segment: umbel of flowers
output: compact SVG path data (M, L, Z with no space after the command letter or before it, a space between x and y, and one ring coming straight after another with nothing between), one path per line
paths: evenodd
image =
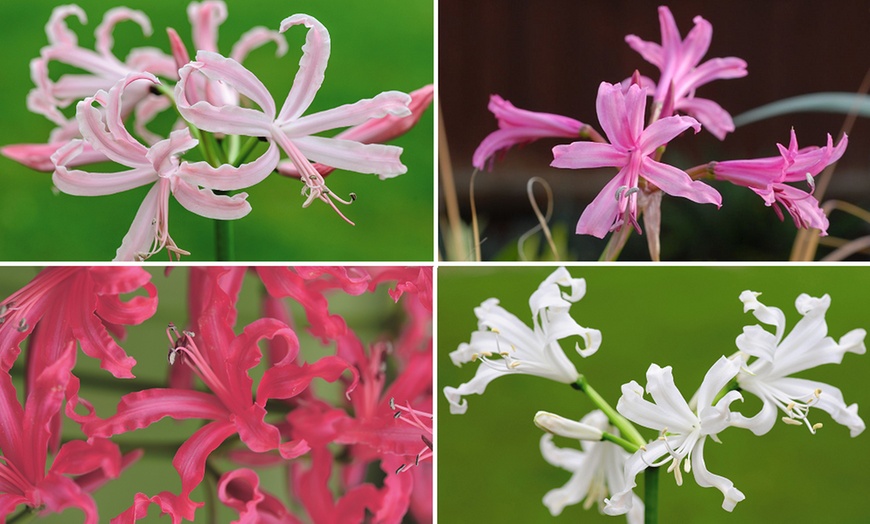
M252 211L244 189L254 186L274 172L302 181L303 208L318 200L327 204L352 225L335 204L351 204L356 195L338 196L327 187L325 178L334 168L377 175L384 180L407 172L401 160L402 147L380 144L411 129L433 98L433 86L426 86L410 94L387 90L371 98L306 115L323 81L330 53L330 35L325 26L310 15L298 14L284 18L275 30L258 27L246 32L227 55L221 54L217 46L218 28L227 18L226 4L219 0L210 0L188 5L195 55L191 61L186 45L172 28L168 32L171 55L154 48L136 48L124 60L113 54L113 28L126 19L137 24L147 36L153 31L145 13L122 7L109 10L96 30L95 51L81 47L65 20L72 16L85 23L86 13L75 4L56 7L46 27L48 44L30 64L34 86L27 98L27 108L50 119L56 126L46 143L8 145L1 153L35 169L52 172L53 184L64 193L82 196L108 195L143 186L150 187L114 260L145 260L165 248L173 259L189 253L175 243L169 232L169 201L172 196L191 213L222 221L240 219ZM250 51L267 43L275 43L279 57L287 51L285 33L298 26L308 30L298 70L280 109L261 81L242 64ZM166 137L155 133L146 126L164 110L171 110L181 117ZM51 63L59 63L83 71L54 79L48 74ZM120 165L119 172L85 171L82 166L107 161ZM333 137L317 136L323 131L347 128ZM75 115L69 119L62 109L75 106ZM258 154L257 144L267 141L268 149ZM192 160L188 154L195 151L200 161Z
M591 125L565 116L519 109L496 94L492 96L488 107L497 119L499 128L482 141L473 155L473 166L478 169L491 168L496 158L515 145L528 143L546 137L577 140L569 144L554 146L551 166L566 169L617 168L618 172L583 211L576 226L576 233L603 238L613 231L612 246L604 255L615 258L631 231L643 232L637 218L643 215L651 258L659 259L660 204L663 194L721 207L723 198L708 180L724 181L753 190L782 220L784 208L798 228L816 228L822 236L827 234L828 220L814 195L815 177L843 155L849 140L845 135L835 144L829 134L826 145L798 148L796 132L792 129L788 148L778 143L779 156L745 160L713 161L684 170L664 161L663 156L672 142L690 129L696 134L705 129L721 141L736 128L729 113L715 101L697 96L698 89L714 80L739 78L747 75L747 62L737 57L714 58L702 62L712 40L712 25L700 16L695 16L692 30L682 39L671 11L665 5L658 8L662 39L660 44L629 34L625 39L630 47L659 69L660 77L656 80L635 73L621 81L600 83L595 105L601 132ZM806 184L807 190L802 189L794 183Z
M144 518L153 504L174 523L203 520L202 490L208 492L206 513L214 516L218 502L238 515L238 522L399 522L432 520L432 275L431 268L249 267L176 269L168 278L188 277L188 315L178 325L157 325L158 291L166 282L153 283L151 275L140 267L51 267L40 272L29 284L0 303L0 515L4 522L39 514L81 510L86 524L109 521L90 493L108 482L115 483L115 493L126 493L128 509L113 518L112 523L132 523ZM142 456L166 457L146 440L134 449L116 438L168 418L200 421L180 441L167 468L174 468L180 488L146 493L123 472ZM143 385L133 374L137 362L119 344L129 325L169 334L169 349L153 346L138 357L166 366L166 386ZM370 339L371 327L333 312L337 300L349 301L387 287L390 293L378 293L379 326L393 326ZM83 395L83 386L103 389L102 399L118 405L111 413L99 413ZM78 347L112 376L107 379L77 368ZM239 307L253 296L260 315L245 326L238 325ZM262 468L283 472L286 483L260 482ZM288 296L306 318L293 320ZM297 335L304 327L314 341L304 344ZM261 295L241 292L253 280ZM23 392L12 380L24 376ZM332 382L335 392L320 387Z
M479 328L449 356L457 366L477 361L474 378L456 387L443 388L452 414L465 414L469 408L465 396L484 393L486 385L497 377L523 373L565 383L586 394L597 408L578 421L540 410L533 422L546 432L539 443L545 461L573 473L566 486L549 491L542 501L555 517L567 506L583 502L586 508L596 505L607 515L627 515L629 523L655 522L657 504L646 500L646 506L634 491L638 474L656 475L659 467L674 475L677 485L683 485L684 474L691 474L699 486L717 488L723 495L722 508L730 512L746 496L730 479L708 470L704 455L708 440L720 443L719 434L730 428L746 428L759 437L771 431L779 415L784 424L803 426L812 434L822 426L813 420L815 409L824 411L856 437L866 429L856 404L847 404L839 388L813 379L806 373L819 365L841 363L846 353L865 354L865 329L853 329L837 339L830 337L825 317L832 298L798 295L794 306L802 318L788 331L783 311L760 302L760 293L745 290L739 297L746 313L751 311L760 324L746 326L736 340L737 352L714 361L694 395L687 397L675 386L673 367L649 364L645 386L633 380L623 385L615 409L592 386L588 377L579 372L558 341L567 338L579 338L586 346L574 345L581 356L592 357L607 341L597 329L581 327L569 314L569 307L585 296L586 280L573 277L561 267L543 281L528 301L532 310L533 328L500 306L494 297L474 309ZM762 404L755 414L739 410L745 395L755 395ZM579 440L582 450L557 447L553 435ZM638 431L637 426L654 430L657 436L649 440ZM646 497L658 497L648 488L658 482L648 477Z

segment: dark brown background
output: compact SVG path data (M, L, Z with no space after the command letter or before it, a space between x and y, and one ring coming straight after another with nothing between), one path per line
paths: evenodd
M498 0L440 0L439 5L439 85L441 106L464 218L468 219L468 183L471 172L471 154L483 138L497 126L487 107L489 94L497 93L521 108L567 115L599 127L595 110L595 98L600 81L617 82L629 76L636 69L656 80L659 72L624 42L625 34L635 34L646 40L661 42L656 2L555 0L528 2ZM705 58L735 56L747 60L749 75L740 79L715 81L698 89L698 96L718 101L732 116L783 98L812 92L857 90L870 65L870 1L833 2L740 0L725 2L672 1L669 5L683 37L693 26L692 17L700 14L713 25L713 41ZM536 222L525 195L526 179L537 174L547 179L556 193L556 221L570 229L572 258L597 258L603 244L592 237L575 237L572 232L582 210L615 172L611 169L598 172L549 169L554 141L542 141L513 151L490 173L479 174L475 184L479 215L486 223L484 257L492 257ZM664 259L747 259L787 257L796 230L788 216L784 224L750 191L714 184L723 195L722 210L665 197L662 240ZM737 129L721 143L706 132L681 138L669 148L666 160L684 168L712 160L775 155L777 142L787 143L791 126L795 127L801 146L823 144L827 133L837 136L845 116L836 114L804 113L774 118ZM870 206L870 123L860 118L850 134L850 144L825 198L845 198L864 207ZM842 214L832 215L830 234L852 237L870 232L867 226ZM642 239L634 238L625 254L629 258L648 259Z

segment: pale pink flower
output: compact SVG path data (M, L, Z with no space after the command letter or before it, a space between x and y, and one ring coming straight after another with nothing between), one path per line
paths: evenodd
M553 150L554 156L553 167L576 169L597 168L611 166L619 168L618 174L605 187L582 214L576 228L577 234L589 234L602 239L607 233L629 225L640 231L637 219L638 192L651 185L670 195L683 197L698 203L711 203L721 207L721 197L716 190L702 182L693 180L684 171L653 159L656 150L665 145L685 130L691 128L698 132L701 125L692 117L674 116L659 119L644 129L644 120L646 96L643 88L633 84L625 91L621 86L602 82L599 88L596 104L600 124L611 143L581 142L557 146ZM641 177L645 187L639 187Z
M813 194L815 186L814 178L828 166L840 159L849 143L846 134L834 147L831 135L827 135L827 144L823 147L812 146L799 149L794 129L792 129L789 147L777 144L781 156L755 159L711 162L710 169L717 180L724 180L740 186L747 187L763 198L767 207L773 207L780 220L784 219L780 204L791 216L797 228L815 228L820 230L822 235L827 235L828 220ZM796 187L786 184L786 182L805 182L809 184L810 191L806 192Z
M44 115L61 127L66 124L67 119L59 109L93 94L101 89L106 90L129 74L146 71L170 78L177 78L177 69L172 58L158 50L151 48L134 49L123 62L114 55L112 49L114 42L112 33L116 24L129 19L139 25L147 37L152 31L150 21L142 12L121 7L110 9L105 15L102 22L96 29L96 52L79 46L76 34L70 30L65 21L69 16L76 16L81 23L86 23L87 19L83 10L74 4L55 7L45 29L49 43L31 63L31 76L36 86L28 95L27 104L31 111ZM49 64L52 60L83 70L86 74L64 74L56 81L52 81L48 74ZM138 101L149 93L147 87L141 86L127 96Z
M326 202L341 215L332 199L349 204L331 192L309 160L337 168L359 172L377 174L383 179L403 174L406 170L399 158L402 148L378 144L363 144L357 141L311 135L327 130L358 125L374 118L381 118L391 114L399 116L410 115L408 95L395 91L384 92L373 98L314 114L302 116L311 103L322 82L330 51L329 35L325 27L313 17L300 14L286 18L280 25L281 33L295 25L304 24L309 29L296 77L282 108L277 114L274 100L260 80L236 61L211 52L199 51L195 60L179 71L180 79L175 89L177 107L184 118L200 129L220 133L264 137L270 141L269 153L273 152L277 143L302 174L306 206L316 199ZM213 81L225 83L258 105L261 110L244 108L229 104L217 106L202 98L191 87L196 83L190 79L200 74Z
M175 245L168 231L168 207L170 194L188 210L204 217L225 220L242 218L250 211L246 192L230 196L214 194L213 190L236 190L256 184L269 175L277 159L277 152L268 152L255 161L236 168L228 164L215 168L204 162L189 163L180 161L179 156L198 144L186 128L172 132L168 138L148 147L139 142L125 129L122 117L122 96L130 85L142 81L148 85L159 83L149 72L130 75L117 83L107 92L101 91L77 104L77 116L84 141L114 161L131 169L113 173L98 173L69 169L82 150L83 141L75 140L58 150L53 159L56 165L53 181L60 190L69 194L87 196L106 195L153 183L116 255L116 260L144 260L165 247L176 256L188 253ZM102 107L94 108L94 101Z
M515 145L525 144L541 138L556 137L579 139L584 128L589 128L586 124L566 116L548 113L536 112L517 108L510 102L497 95L491 95L488 108L498 120L499 129L488 135L475 150L472 161L473 166L480 170L491 168L496 156L499 156Z
M698 15L693 20L695 25L683 41L672 14L666 6L660 6L658 10L662 36L662 44L645 41L634 35L626 35L626 42L646 60L660 69L661 73L653 98L656 111L661 111L663 106L671 107L673 111L682 111L696 118L708 131L721 140L735 128L730 115L718 104L711 100L695 97L695 89L714 80L746 77L746 61L735 57L715 58L699 64L709 48L712 37L712 27L710 23Z

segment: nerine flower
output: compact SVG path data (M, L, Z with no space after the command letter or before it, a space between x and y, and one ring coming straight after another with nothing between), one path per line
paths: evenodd
M223 441L236 434L250 450L260 453L275 450L286 459L298 456L307 451L310 446L303 440L282 441L280 429L264 420L268 399L285 399L297 396L317 377L333 382L349 367L341 358L326 355L313 364L297 364L299 345L296 335L286 324L272 318L263 318L250 323L239 336L233 330L235 297L228 295L221 287L219 281L222 271L216 268L211 273L211 285L207 289L209 300L202 300L203 311L194 332L186 331L176 337L172 329L168 330L173 344L168 358L173 365L189 365L211 392L187 389L149 389L125 395L119 403L116 414L107 419L90 421L83 426L83 431L90 437L107 437L145 427L167 416L177 419L201 419L210 421L192 435L177 451L173 463L181 478L182 490L180 496L165 492L159 495L163 509L171 507L174 514L191 515L197 505L189 499L192 490L203 480L206 459ZM250 370L258 364L262 356L257 342L275 338L285 338L289 349L283 358L265 371L256 389L256 400ZM137 504L147 506L149 499L143 496L137 499Z
M808 418L810 407L827 411L836 422L849 428L852 438L865 430L865 422L857 415L857 403L847 406L839 389L831 385L791 375L825 364L841 363L846 352L864 354L866 350L864 340L867 332L863 329L855 329L847 333L837 341L827 335L826 313L830 305L830 298L827 294L819 299L802 293L795 301L795 307L802 317L789 333L785 336L785 316L780 309L762 304L758 299L759 293L744 291L740 296L745 311L751 311L760 322L776 329L772 334L759 325L746 326L736 342L741 352L755 359L736 377L740 388L759 397L764 403L759 413L748 419L741 418L733 423L751 430L758 435L766 433L773 427L778 409L784 413L783 421L790 424L805 424L813 434L820 424L812 424Z
M606 416L598 409L586 415L578 422L540 411L535 418L535 424L548 432L540 439L540 448L543 458L552 465L573 473L570 479L563 487L550 490L543 498L543 502L553 516L559 516L566 506L583 502L584 509L588 509L594 504L598 503L599 511L603 511L605 498L625 485L624 466L630 454L618 445L601 440L602 431L618 435L618 430L609 424ZM638 496L632 493L632 506L627 516L629 524L643 524L644 505ZM579 440L583 451L567 448L559 448L553 442L553 434Z
M394 91L383 92L374 98L305 116L301 115L308 109L322 82L330 51L330 38L327 30L320 22L308 15L298 14L287 18L279 25L282 33L292 26L302 24L309 28L297 74L283 106L277 114L274 100L260 80L236 61L211 52L199 51L195 61L179 70L180 79L175 89L178 110L186 120L203 130L228 134L264 137L270 142L269 152L277 144L289 157L299 171L305 186L302 193L307 196L304 207L316 199L324 201L342 216L332 199L349 204L331 192L309 160L337 168L364 173L378 174L382 179L396 176L405 172L406 168L400 161L401 148L379 144L365 144L352 140L322 137L311 135L327 130L358 125L372 119L393 115L402 116L411 114L408 105L411 100L407 94ZM191 88L193 78L200 73L212 81L227 84L259 106L260 110L228 104L218 106L198 96ZM277 165L277 159L270 167Z
M205 162L188 163L180 161L179 156L198 144L187 129L173 131L168 138L147 147L134 138L125 127L121 115L122 97L130 85L139 82L158 84L158 79L149 73L132 74L118 82L108 92L100 91L78 104L77 115L84 142L103 153L110 159L131 169L114 173L96 173L68 168L83 150L82 140L74 140L60 149L52 158L56 165L53 181L60 190L69 194L91 196L112 194L154 182L139 209L130 228L116 254L116 260L145 260L165 247L175 255L188 254L177 246L169 234L168 223L169 196L173 195L183 207L202 216L221 220L237 219L247 215L250 209L245 192L231 196L214 194L213 190L236 190L254 185L268 176L277 161L277 152L271 150L256 160L237 168L227 163L215 169Z
M683 197L698 203L711 203L721 207L721 197L717 191L702 182L693 180L684 171L653 159L653 154L661 147L687 129L700 130L700 125L693 117L671 116L660 119L645 128L644 121L646 98L643 88L633 83L626 91L620 86L602 82L599 88L596 104L600 124L611 143L579 142L554 147L552 167L576 169L595 168L612 166L619 168L619 172L602 190L582 214L576 228L577 234L589 234L602 239L609 231L619 230L628 224L640 231L637 219L638 192L655 187L670 195Z
M675 386L671 366L662 368L652 363L647 372L647 392L651 395L653 403L643 399L644 390L635 380L623 386L617 409L623 416L640 425L659 431L661 437L633 454L625 464L626 486L606 502L605 513L612 515L624 514L633 507L633 489L636 485L635 477L648 467L659 467L669 464L666 471L674 473L678 485L682 484L682 468L688 473L693 471L696 482L703 487L716 487L724 494L723 509L730 511L745 497L728 479L709 472L704 461L704 445L708 437L719 443L717 434L731 425L730 403L741 398L739 391L730 391L716 402L717 395L739 372L741 361L721 357L707 373L696 395L697 407L692 409Z
M799 149L794 129L792 127L788 149L781 144L777 144L781 156L754 159L711 162L710 169L717 180L727 181L739 186L747 187L763 198L767 206L772 206L780 219L784 218L780 205L791 215L797 228L815 228L820 230L822 235L827 235L828 220L813 193L815 186L814 178L828 166L841 158L848 144L848 138L845 134L835 147L829 133L825 147L812 146ZM811 191L806 192L794 186L788 185L787 182L807 182Z
M586 289L585 279L573 278L563 266L545 279L529 299L534 328L529 327L514 315L498 305L498 299L491 297L474 310L478 320L478 330L473 332L469 343L463 343L449 355L455 365L479 360L480 364L473 378L457 388L445 386L444 393L450 404L450 413L461 414L467 410L467 401L461 397L471 394L482 394L489 383L498 377L511 374L530 374L569 384L580 378L577 371L557 341L570 336L579 336L583 339L585 348L581 349L578 342L574 348L584 358L597 351L601 342L600 330L580 326L569 314L570 306L584 297Z
M710 23L698 15L693 20L695 25L683 41L672 14L666 6L660 6L658 10L662 36L662 44L645 41L634 35L626 35L626 42L646 60L660 69L661 75L653 95L654 107L660 112L665 105L676 111L682 111L696 118L708 131L721 140L735 128L730 115L718 104L712 100L695 97L695 89L714 80L746 77L746 61L735 57L715 58L699 64L709 48L712 37L712 27Z
M99 521L96 505L89 493L107 479L117 477L122 469L140 457L141 451L132 452L123 457L117 445L105 439L71 440L62 445L49 466L48 461L49 443L57 438L60 428L52 423L53 417L59 413L63 405L65 390L71 378L70 371L74 364L75 346L66 346L54 362L40 370L31 385L23 403L19 403L18 396L8 370L0 370L0 473L0 516L4 521L20 504L57 514L71 507L79 508L84 514L86 524L95 524Z
M515 145L528 143L541 138L554 137L572 138L577 139L581 137L581 132L589 127L585 124L572 118L554 114L530 111L517 108L510 102L497 95L491 95L488 108L498 120L499 129L488 135L475 150L472 161L475 168L482 170L492 166L495 156L506 151Z

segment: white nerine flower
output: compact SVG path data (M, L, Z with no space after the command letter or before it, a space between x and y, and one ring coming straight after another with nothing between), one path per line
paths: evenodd
M723 509L730 511L745 497L728 479L711 473L707 470L703 455L704 445L708 436L718 443L717 434L729 426L731 417L730 404L741 397L737 391L730 391L713 405L716 395L738 374L742 362L721 357L707 373L696 395L697 407L692 410L675 385L671 367L662 368L652 363L647 372L647 389L654 402L643 399L644 390L635 380L622 386L622 395L617 404L617 410L631 421L660 432L660 438L639 450L628 459L625 466L626 486L606 502L605 513L612 515L624 514L633 507L632 489L636 486L635 477L648 467L659 467L670 463L666 471L674 473L677 484L682 485L682 472L694 472L695 481L702 487L716 487L724 494Z
M618 430L609 425L607 418L599 409L586 415L578 422L545 412L539 412L535 418L536 425L557 435L572 438L580 438L583 451L567 448L560 448L553 444L553 435L548 433L542 436L540 443L541 453L545 460L552 465L566 470L572 473L570 480L563 486L549 491L543 498L543 502L553 516L558 516L566 506L573 505L585 500L583 507L588 509L597 502L600 512L603 508L605 498L615 489L619 489L625 485L624 466L630 454L621 447L608 441L598 442L590 441L600 439L603 431L618 435ZM632 507L627 516L629 524L642 524L644 507L643 503L638 496L632 493ZM586 440L585 436L593 436L597 433L598 438Z
M450 413L461 414L467 410L467 401L461 397L471 394L482 394L489 383L499 376L516 373L534 375L565 383L574 383L580 375L557 341L570 336L580 336L584 341L585 348L581 349L579 343L574 346L579 355L586 357L596 352L601 342L600 331L580 326L569 314L570 306L585 296L585 281L581 278L573 278L563 266L548 277L529 298L533 321L533 330L498 304L499 300L491 297L474 310L478 320L478 330L473 332L469 343L463 343L449 355L455 365L476 361L481 361L474 377L457 388L445 387L443 392L450 403Z
M732 425L748 428L758 435L766 433L774 426L778 409L785 413L784 422L797 425L804 424L813 432L822 424L812 424L807 417L811 406L828 412L835 421L849 428L851 436L855 437L865 429L865 424L857 414L857 403L847 406L839 389L824 383L788 376L824 364L841 363L846 352L862 354L866 351L864 340L867 332L863 329L855 329L847 333L837 341L827 335L825 315L830 305L830 296L815 298L802 293L795 301L796 309L803 317L785 338L785 316L780 309L766 306L758 301L759 293L744 291L740 296L745 312L751 311L760 322L775 327L775 333L768 332L760 325L746 326L736 341L737 346L747 357L756 357L737 377L740 388L761 398L764 407L752 418L737 417Z

